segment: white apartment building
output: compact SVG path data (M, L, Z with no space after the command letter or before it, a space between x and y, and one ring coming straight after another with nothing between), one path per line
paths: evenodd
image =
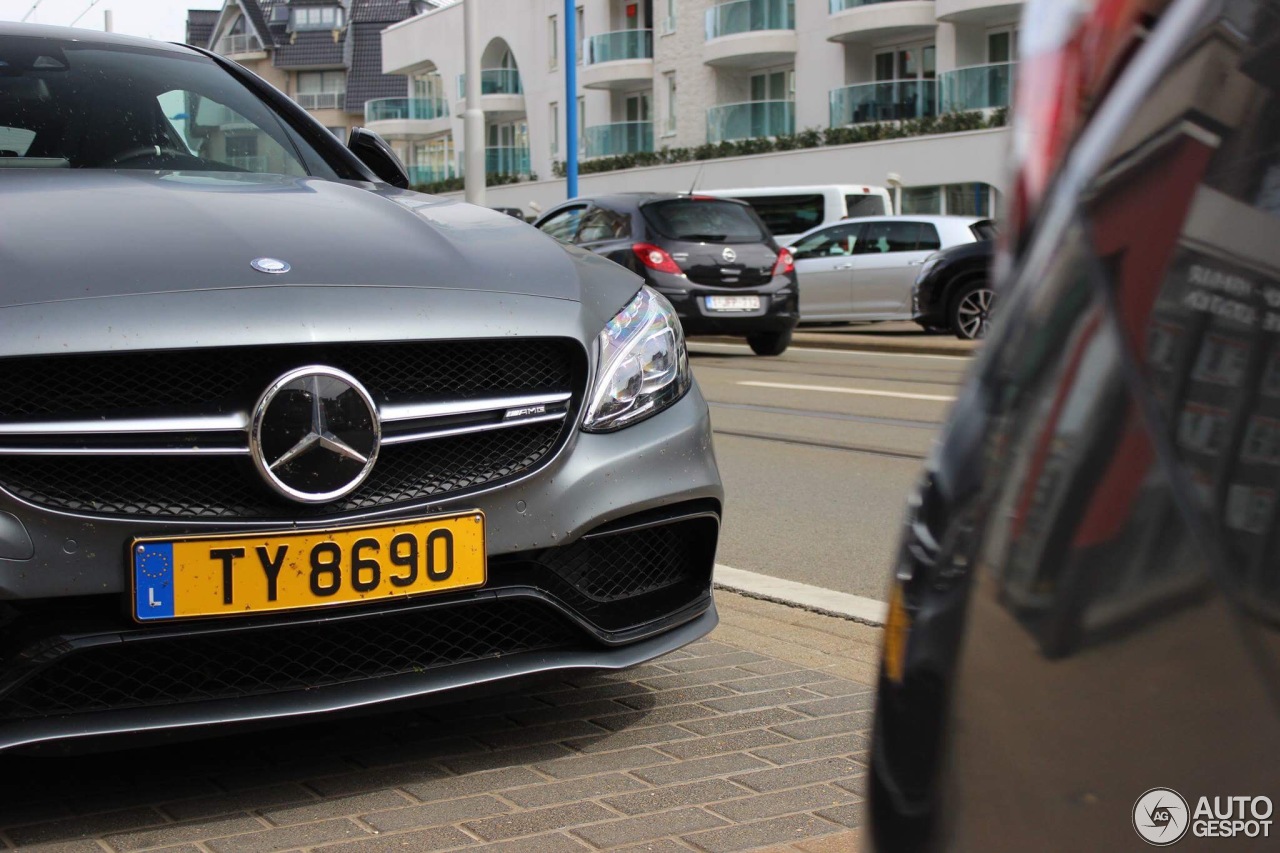
M569 62L577 63L580 160L878 122L893 122L964 111L989 112L1008 105L1012 90L1021 2L1005 0L578 0L575 13L579 40L571 57L564 54L563 0L466 0L480 3L482 103L486 116L487 171L530 178L533 182L488 188L489 204L548 205L564 199L564 181L553 180L554 164L565 159L565 69ZM997 128L582 175L581 193L641 189L688 189L695 179L702 188L782 184L902 182L904 211L992 214L1003 183L1008 130ZM420 184L459 175L463 137L463 10L460 2L404 20L382 32L383 72L406 76L405 96L366 102L366 125L389 139Z

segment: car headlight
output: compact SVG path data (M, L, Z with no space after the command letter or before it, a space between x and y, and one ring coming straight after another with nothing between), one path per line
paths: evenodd
M599 368L583 423L583 430L598 432L615 430L643 420L670 406L682 397L692 383L683 331L673 308L666 298L648 286L643 286L632 301L612 319L598 337Z

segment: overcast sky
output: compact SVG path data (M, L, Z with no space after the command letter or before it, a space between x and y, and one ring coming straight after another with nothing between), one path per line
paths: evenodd
M186 10L191 9L219 9L222 4L220 0L96 0L0 0L0 21L19 21L30 11L27 22L66 26L83 14L76 26L88 29L102 30L104 26L104 10L110 9L113 14L113 28L116 32L168 41L182 41L185 34Z

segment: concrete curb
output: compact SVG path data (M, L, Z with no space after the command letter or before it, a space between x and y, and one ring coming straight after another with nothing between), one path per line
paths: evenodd
M808 611L845 619L876 627L884 626L887 614L887 606L884 602L797 582L772 577L716 563L714 570L714 584L716 588L729 590L745 596L803 609Z
M798 332L793 335L792 346L796 348L820 348L853 351L875 352L896 354L967 358L973 355L977 347L975 343L943 338L934 341L931 336L923 336L904 340L880 337L870 334ZM729 336L696 336L690 338L691 342L701 341L724 344L743 344L743 339Z

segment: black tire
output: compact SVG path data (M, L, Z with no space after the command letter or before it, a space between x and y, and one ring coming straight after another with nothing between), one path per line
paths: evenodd
M949 312L950 328L957 338L964 340L972 340L984 338L988 330L995 303L995 295L993 290L985 279L973 279L961 285L952 299Z
M763 356L779 356L788 348L792 338L792 331L788 330L784 332L755 332L747 335L747 342L755 354Z

